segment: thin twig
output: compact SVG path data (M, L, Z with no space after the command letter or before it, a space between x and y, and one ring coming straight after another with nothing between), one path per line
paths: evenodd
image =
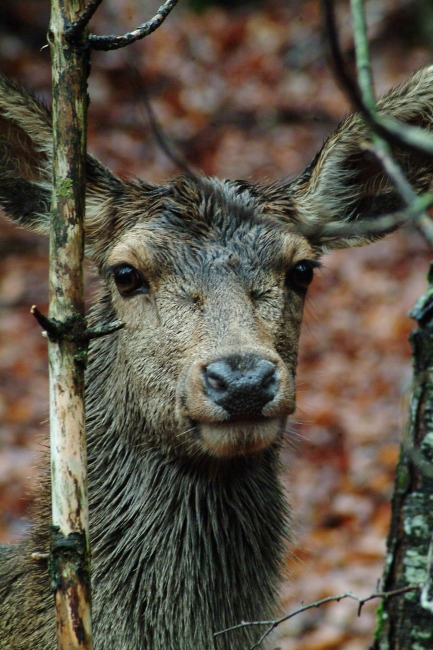
M36 305L33 305L30 310L30 312L36 319L43 330L50 338L55 339L59 337L60 333L59 322L46 316L38 309Z
M139 97L143 102L145 110L153 136L160 148L173 163L186 175L193 178L197 176L197 172L190 166L186 160L171 142L165 133L155 114L147 90L147 88L139 71L134 65L131 69L135 77L137 88L139 92Z
M90 340L99 338L104 337L121 329L124 328L125 324L122 320L116 320L111 323L104 326L99 327L95 328L87 328L83 335L84 339L89 341Z
M354 29L355 48L359 83L364 105L369 111L375 122L377 117L376 105L373 88L372 69L369 48L364 0L351 0L352 17ZM398 191L411 212L416 203L417 195L398 164L392 155L388 141L377 133L376 127L374 123L370 127L372 131L373 152L388 175L393 181ZM428 244L433 248L433 226L427 214L423 212L417 215L411 215L416 227L425 238Z
M418 152L433 156L433 139L432 135L418 127L407 126L391 116L374 114L365 103L358 84L349 73L341 51L335 17L333 0L322 0L323 13L325 20L324 30L328 41L334 73L341 86L345 91L356 110L361 113L371 128L391 145L404 145Z
M399 137L399 133L405 129L404 125L395 120L392 122L399 127L390 133L384 126L384 120L376 112L370 61L364 5L363 0L351 0L354 28L355 46L358 72L361 88L352 78L347 69L339 42L334 10L333 0L322 0L326 25L326 33L329 42L335 74L346 92L364 118L371 130L372 144L371 150L380 162L406 204L409 215L416 227L429 245L433 248L433 225L428 215L424 210L420 212L416 209L418 197L396 161L392 156L389 144L395 144L396 136L398 143L420 150L419 146L409 145ZM428 154L433 153L433 148L422 146L421 151Z
M87 344L90 340L103 337L119 330L125 326L124 322L120 320L116 320L104 326L93 328L87 328L85 318L75 317L70 318L63 322L46 316L33 304L30 311L36 319L50 340L65 340L74 341L80 345Z
M386 134L390 141L395 140L399 144L406 146L418 152L433 156L433 136L425 129L414 126L409 126L390 116L386 115L378 115L375 120L377 127L381 130L381 134Z
M377 117L376 102L373 89L372 69L368 41L366 17L364 7L364 0L351 0L351 6L354 36L358 79L361 95L361 101L368 112L375 118ZM378 134L374 125L370 125L373 145L370 149L377 158L385 170L392 179L408 207L415 201L416 195L411 185L407 180L398 164L392 156L388 143ZM338 38L336 42L338 47Z
M425 197L427 202L426 209L432 205L431 196L426 192L421 198L416 194L411 185L406 178L401 169L393 157L386 143L380 138L376 138L372 151L378 159L389 176L393 181L398 191L407 205L407 211L415 226L431 247L433 247L433 223L425 209L420 212L416 210L418 199Z
M410 585L405 587L388 592L376 590L371 594L365 598L361 598L349 591L343 593L335 596L330 596L301 607L286 615L278 619L265 621L258 621L244 622L221 631L214 633L215 637L235 630L249 626L269 626L260 638L249 650L256 650L264 640L277 626L301 613L330 602L337 602L348 598L358 602L358 616L360 616L364 604L376 598L389 599L409 592L420 591L422 585Z
M368 45L366 17L363 8L363 0L351 0L351 8L355 46L356 53L357 73L358 81L364 105L369 109L372 114L376 115L376 102L374 93L371 62Z
M109 35L103 36L99 36L92 34L89 35L89 45L91 49L108 51L124 47L151 34L161 25L177 4L179 0L168 0L160 7L154 17L131 32L126 33L122 36Z
M50 554L49 552L35 552L31 553L31 559L36 562L46 562L49 560Z
M335 237L352 237L355 235L373 237L387 232L391 232L397 228L418 218L433 204L433 194L425 194L416 198L416 201L408 208L384 215L375 219L366 220L362 222L350 221L327 223L323 225L303 223L297 224L297 227L302 234L308 238L316 238L326 243L327 238L335 239ZM433 229L433 224L429 223L430 229ZM432 245L433 243L433 232L432 234Z
M337 28L333 0L322 0L322 10L324 18L324 33L330 49L330 61L334 71L335 76L344 89L350 100L356 109L364 115L367 111L362 100L360 89L357 83L348 72L340 47Z
M428 213L424 212L419 215L419 216L415 221L415 225L420 233L431 247L433 248L433 223Z

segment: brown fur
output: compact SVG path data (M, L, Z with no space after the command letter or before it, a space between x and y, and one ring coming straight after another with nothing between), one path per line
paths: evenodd
M371 242L373 235L356 233L356 222L364 223L402 204L392 185L361 146L367 135L360 116L351 116L328 141L310 166L294 184L284 180L273 184L180 177L160 187L137 181L121 181L93 158L88 156L87 248L101 275L101 292L90 317L93 324L108 324L118 317L126 323L124 329L91 345L87 378L87 417L91 527L94 634L94 650L247 650L261 633L252 627L214 638L213 633L242 621L273 617L289 522L278 474L286 419L295 407L295 380L298 340L309 273L325 249ZM23 90L2 79L0 83L0 202L6 214L24 226L46 234L49 225L50 133L48 112ZM0 554L0 634L2 650L49 650L55 646L53 604L46 564L32 560L31 553L49 550L49 480L43 480L35 512L35 525L27 540L17 547L4 547ZM422 71L382 99L378 109L430 129L433 109L433 68ZM396 155L418 192L429 188L432 163L396 149ZM121 264L133 266L142 277L145 290L123 296L115 285L116 270ZM224 382L217 372L253 376L252 384L230 402L219 400ZM323 226L353 221L354 234L343 238L323 233ZM273 369L256 396L259 368Z

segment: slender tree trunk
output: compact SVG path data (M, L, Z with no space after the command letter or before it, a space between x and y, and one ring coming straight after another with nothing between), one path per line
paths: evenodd
M50 564L56 603L58 648L62 650L90 650L92 643L90 605L90 556L88 530L87 476L84 399L84 372L86 356L83 280L86 132L88 57L85 32L68 41L65 31L84 9L85 0L52 0L52 8L49 37L51 48L53 84L53 131L54 137L52 219L50 242L50 318L56 327L49 334L50 396L50 419L53 533Z
M400 459L396 471L395 488L392 507L392 520L389 536L383 584L383 589L389 591L411 584L420 584L426 581L428 568L428 553L433 528L433 315L433 264L429 276L429 287L425 296L420 299L410 314L418 321L419 328L411 334L414 363L414 379L407 433L402 443ZM410 592L398 598L383 601L378 611L378 623L373 650L433 650L433 612L420 605L420 592Z

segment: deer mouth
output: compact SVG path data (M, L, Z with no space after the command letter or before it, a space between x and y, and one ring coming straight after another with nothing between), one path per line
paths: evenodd
M285 427L286 417L272 418L261 417L253 418L245 418L237 417L221 422L208 422L196 423L196 429L202 450L214 457L221 458L227 458L259 452L267 448L281 438Z
M178 420L191 422L193 426L194 449L216 458L227 458L260 452L281 440L287 417L295 410L295 393L294 378L278 355L273 350L244 348L239 350L226 349L224 354L215 355L210 359L196 359L181 375L178 385L176 405Z

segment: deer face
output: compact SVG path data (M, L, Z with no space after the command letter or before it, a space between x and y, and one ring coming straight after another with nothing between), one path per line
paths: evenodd
M295 375L299 334L306 289L312 279L316 256L306 239L284 228L270 215L265 216L248 191L238 192L228 184L213 181L178 179L170 187L171 198L154 207L130 229L121 235L106 257L101 271L108 282L113 309L126 326L119 335L120 364L144 418L166 437L171 436L171 446L191 453L225 457L259 451L281 438L287 417L295 408Z

